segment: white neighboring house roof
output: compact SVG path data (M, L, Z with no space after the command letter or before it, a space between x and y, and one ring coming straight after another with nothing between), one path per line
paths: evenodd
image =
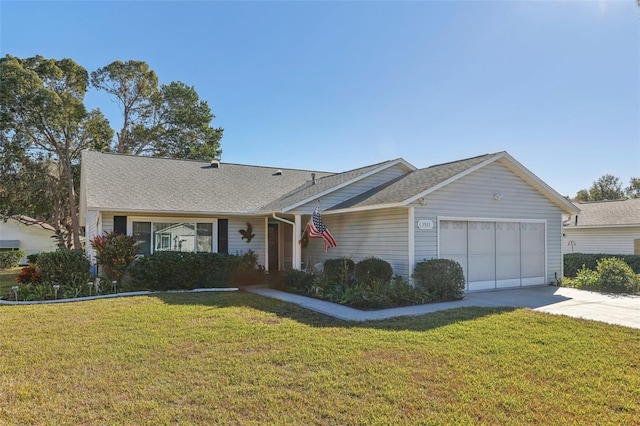
M580 213L572 215L569 218L564 224L564 229L581 228L598 228L617 227L640 226L640 199L626 199L622 200L573 203L580 209Z

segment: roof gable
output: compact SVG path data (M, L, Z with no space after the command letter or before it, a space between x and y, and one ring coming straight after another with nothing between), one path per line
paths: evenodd
M344 202L332 207L334 211L345 209L371 209L384 207L405 206L495 161L499 161L554 203L567 213L576 211L575 207L563 197L505 152L498 152L432 166L417 170L400 178L382 185Z
M401 158L355 169L318 179L315 183L307 182L290 193L271 203L263 208L264 211L290 211L306 204L317 200L348 186L395 166L399 166L406 171L416 170L413 166L404 160Z

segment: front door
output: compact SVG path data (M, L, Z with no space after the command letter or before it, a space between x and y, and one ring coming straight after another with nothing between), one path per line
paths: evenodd
M279 233L278 224L268 224L268 271L278 271L279 269L279 245L278 247Z

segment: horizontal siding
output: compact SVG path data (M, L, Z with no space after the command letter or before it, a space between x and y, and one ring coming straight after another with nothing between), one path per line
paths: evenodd
M406 173L408 173L396 165L344 187L327 195L321 197L321 209L325 209L350 199L362 193L381 185ZM296 208L294 212L299 212L308 214L313 212L316 206L316 200L315 200Z
M309 239L309 245L303 251L303 262L314 264L333 258L347 257L356 262L373 256L381 258L389 262L394 269L394 273L408 278L409 273L408 260L408 211L404 208L399 208L337 215L323 215L323 220L337 242L337 247L329 249L328 253L324 253L324 241L320 239Z
M415 227L415 262L437 257L437 217L487 218L500 219L535 219L547 221L547 282L554 281L556 272L560 277L562 273L561 233L562 219L562 210L499 162L494 162L424 197L427 205L423 206L414 202L416 223L420 220L431 220L435 226L430 230L420 230ZM495 194L501 194L502 198L498 200L493 199Z
M247 253L250 249L258 255L258 263L264 266L265 262L265 229L263 217L244 217L240 218L228 217L220 217L220 219L229 219L228 233L229 249L229 254L234 254L241 255ZM242 235L238 231L242 229L247 230L247 222L252 225L252 232L255 236L250 243L242 239Z
M626 228L600 228L582 229L568 228L564 229L563 248L564 253L595 253L618 254L634 254L634 239L640 239L640 227L628 227ZM572 240L574 244L571 244Z

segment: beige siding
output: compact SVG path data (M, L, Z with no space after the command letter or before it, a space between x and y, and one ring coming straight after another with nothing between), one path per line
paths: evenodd
M564 253L596 253L619 254L634 254L634 240L640 239L640 226L635 227L613 228L564 228L563 249ZM574 244L572 248L572 240Z
M325 209L343 202L396 178L406 173L400 166L394 166L337 190L321 197L321 210ZM315 209L317 202L314 200L306 204L298 207L294 209L295 212L310 213Z
M437 217L481 218L498 219L531 219L546 220L547 260L547 282L553 281L555 272L561 277L562 269L561 236L562 212L559 208L500 163L494 162L444 187L425 197L426 203L425 207L415 202L415 223L420 220L432 220L434 225L432 230L423 230L415 229L415 261L437 257ZM501 200L494 200L495 194L501 194Z
M408 278L409 273L408 256L408 208L396 208L380 210L336 215L323 215L323 220L337 242L337 247L329 249L328 253L324 253L324 241L320 239L310 239L308 247L303 250L303 263L315 264L331 258L347 257L356 262L372 256L382 258L389 262L394 269L394 273Z

